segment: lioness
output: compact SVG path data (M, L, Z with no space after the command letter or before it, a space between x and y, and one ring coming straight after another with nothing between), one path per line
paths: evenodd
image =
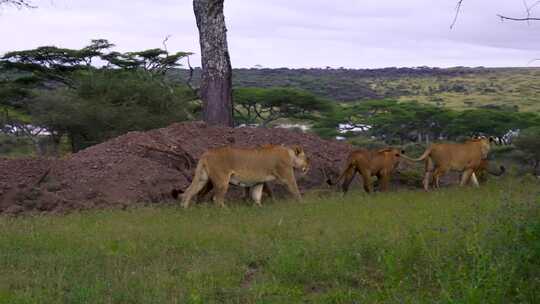
M224 147L207 150L201 157L197 165L192 183L182 195L182 206L187 209L193 196L200 192L208 182L212 183L215 192L213 198L219 206L224 207L224 199L229 183L252 188L251 193L256 204L260 206L263 187L265 182L276 180L284 184L297 200L302 200L299 192L294 174L294 168L301 169L304 174L309 170L309 160L301 146L288 147L277 145L265 145L257 148L244 148Z
M463 173L461 179L460 185L466 185L471 179L475 187L479 186L477 179L474 173L487 164L482 161L486 159L490 150L492 139L483 138L469 139L464 143L442 143L432 144L418 159L406 158L412 161L421 161L425 160L425 173L423 181L424 191L428 190L431 181L437 189L440 185L440 177L450 170L459 171Z
M342 189L345 194L348 190L349 186L358 171L362 176L364 190L369 193L373 191L371 176L377 176L380 183L380 190L385 192L388 188L390 179L392 173L397 167L404 151L396 148L383 148L385 149L373 150L360 149L353 151L349 154L345 168L343 172L334 183L330 179L326 180L328 184L333 185L337 184L342 179L344 179L342 186Z

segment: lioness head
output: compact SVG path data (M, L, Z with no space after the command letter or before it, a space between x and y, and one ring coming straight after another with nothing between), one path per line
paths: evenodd
M378 151L377 152L385 155L385 159L389 162L388 166L389 164L393 170L398 169L398 167L401 163L402 158L401 156L406 153L405 152L404 150L396 148L385 148Z
M293 152L293 167L301 170L303 174L305 174L309 171L310 165L310 160L305 153L302 147L298 145L296 145L291 147L291 148Z
M479 144L480 146L481 155L482 159L487 159L488 157L489 152L491 148L491 143L494 142L493 138L491 137L488 138L484 137L477 137L472 139L467 141L467 142L472 143Z

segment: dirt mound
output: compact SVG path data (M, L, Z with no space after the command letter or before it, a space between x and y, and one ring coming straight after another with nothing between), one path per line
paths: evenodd
M322 186L326 180L323 172L335 177L352 146L341 142L324 140L314 135L282 129L234 128L212 127L200 122L174 124L166 128L143 132L132 132L84 150L65 159L57 160L22 159L16 160L0 159L0 213L15 213L35 211L64 212L75 209L84 209L147 203L159 203L171 200L170 193L173 188L185 189L189 184L198 157L209 148L232 144L241 147L251 147L262 144L301 144L312 160L312 167L307 176L299 177L298 181L301 191ZM273 186L278 194L285 191L279 186ZM230 192L229 197L240 194L240 190Z

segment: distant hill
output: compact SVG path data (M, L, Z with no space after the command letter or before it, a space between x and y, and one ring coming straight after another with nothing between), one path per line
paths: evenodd
M353 101L357 100L400 96L407 92L399 89L388 92L382 91L373 85L383 81L394 81L407 78L430 77L455 77L473 74L486 74L495 69L458 67L446 69L425 67L415 68L393 68L371 69L333 69L329 68L323 69L291 69L287 68L269 69L265 68L255 69L233 69L233 85L237 87L275 87L275 86L300 88L311 92L317 95L338 101ZM189 70L175 70L172 74L174 78L187 79L189 75ZM201 72L200 68L195 68L193 75L193 83L198 86Z
M356 69L290 69L286 68L272 69L233 69L233 86L238 87L272 87L276 86L300 88L326 98L342 102L359 101L368 99L391 98L407 101L414 100L446 106L457 109L465 109L471 107L498 107L503 106L525 111L540 111L540 68L492 68L474 67L439 68L420 67L412 68ZM170 76L183 82L189 75L188 70L174 70ZM195 69L193 82L197 87L200 77L200 69Z

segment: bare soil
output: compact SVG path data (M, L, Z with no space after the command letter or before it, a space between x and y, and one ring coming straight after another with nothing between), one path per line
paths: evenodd
M169 127L145 132L132 132L91 147L62 159L0 159L0 213L15 214L34 212L44 212L63 213L74 210L115 207L125 208L133 205L172 202L171 189L185 189L190 183L196 162L201 154L207 149L227 145L243 147L251 147L263 144L301 144L311 159L312 167L306 176L297 175L299 186L302 192L323 187L327 189L325 176L336 177L352 147L346 143L321 139L315 135L283 129L245 128L229 128L209 126L201 122L175 123ZM271 184L278 196L287 193L282 186ZM242 193L241 189L233 189L227 198L239 197Z

